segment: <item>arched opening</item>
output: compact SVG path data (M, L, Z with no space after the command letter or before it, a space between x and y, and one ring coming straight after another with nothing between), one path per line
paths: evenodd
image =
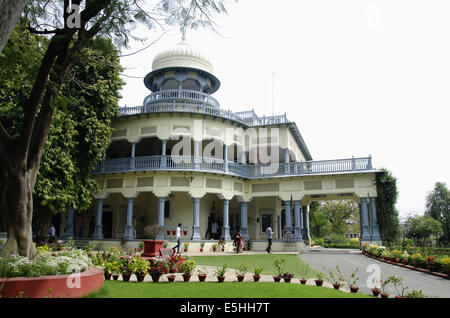
M200 86L198 82L194 80L190 79L186 79L182 84L182 89L191 90L200 91Z
M162 90L173 90L178 89L179 85L177 81L174 79L168 79L168 80L164 82L162 86Z

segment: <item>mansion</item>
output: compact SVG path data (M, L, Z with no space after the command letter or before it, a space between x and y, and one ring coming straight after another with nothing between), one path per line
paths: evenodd
M209 244L221 237L230 242L238 230L246 240L252 240L254 250L264 250L267 244L265 230L270 223L275 234L273 250L286 250L287 246L304 247L310 245L309 220L309 204L315 200L329 200L352 199L360 205L361 240L365 242L381 242L376 215L376 193L375 178L377 170L373 168L371 157L317 161L313 159L295 122L288 119L286 114L275 116L260 116L253 111L234 112L223 109L213 95L221 87L208 58L184 39L175 46L154 56L151 72L146 75L144 83L150 93L139 107L120 107L120 117L113 123L114 133L105 158L91 174L101 189L95 196L95 203L87 212L79 213L71 208L58 226L60 236L100 240L116 245L120 238L135 244L146 238L145 227L149 225L161 225L165 230L157 237L175 244L174 231L178 223L182 223L182 241L190 241L190 250L198 250L201 240ZM218 235L211 235L210 224L214 219L219 227Z

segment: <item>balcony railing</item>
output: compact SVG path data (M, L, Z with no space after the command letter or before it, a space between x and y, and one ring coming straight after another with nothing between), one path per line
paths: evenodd
M346 172L369 171L373 170L371 157L333 160L266 164L245 165L229 161L219 159L188 156L147 156L143 157L111 159L106 159L95 168L93 174L106 173L138 171L155 170L184 170L209 172L234 175L250 179L253 178L261 178L279 176L295 176Z
M220 107L218 101L213 97L200 91L181 89L182 90L174 89L172 90L166 90L154 92L147 96L144 101L144 105L162 102L175 101L189 101L214 107Z

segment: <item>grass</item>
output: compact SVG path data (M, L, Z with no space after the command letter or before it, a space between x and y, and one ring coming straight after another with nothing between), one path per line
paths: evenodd
M299 259L297 255L287 254L258 254L256 255L229 255L207 256L191 256L190 259L196 260L197 265L204 266L219 266L226 263L231 268L236 268L238 263L247 262L250 266L251 273L253 273L253 268L257 266L262 266L264 269L262 274L269 275L273 275L277 273L273 265L275 259L286 259L286 266L284 272L293 273L295 278L310 278L317 277L317 271L313 269L306 263Z
M237 298L278 298L372 298L372 296L359 293L355 294L347 293L328 288L304 285L297 283L235 282L226 282L222 283L212 282L172 282L174 283L162 282L157 283L149 282L140 282L105 281L104 286L98 291L90 294L85 297L90 298Z

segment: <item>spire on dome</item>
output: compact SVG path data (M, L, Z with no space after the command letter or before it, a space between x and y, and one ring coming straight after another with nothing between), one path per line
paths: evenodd
M182 34L182 43L185 43L186 41L186 30L184 30Z

